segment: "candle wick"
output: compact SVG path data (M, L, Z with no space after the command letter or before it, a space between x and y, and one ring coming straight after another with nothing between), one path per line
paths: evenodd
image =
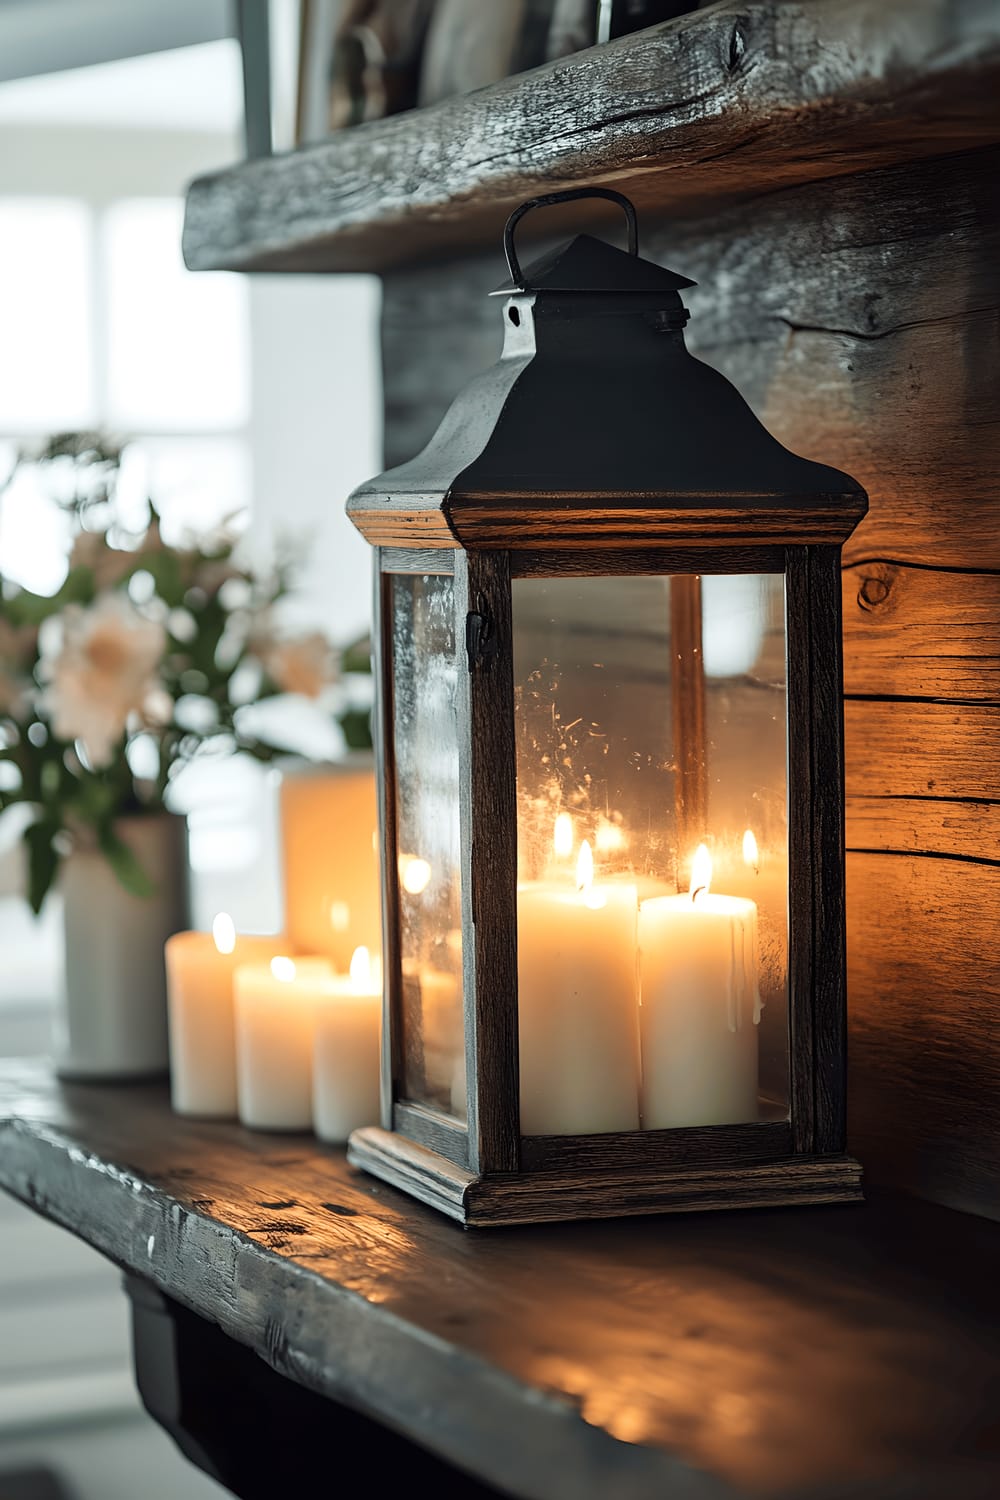
M691 901L694 903L698 895L704 892L709 888L705 885L701 885L691 890Z

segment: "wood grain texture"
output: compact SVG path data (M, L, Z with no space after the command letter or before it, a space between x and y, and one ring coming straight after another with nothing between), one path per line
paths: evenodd
M765 1118L762 1112L761 1121L744 1125L696 1127L670 1132L649 1131L613 1132L596 1135L564 1136L526 1136L521 1139L521 1171L554 1171L590 1173L600 1170L625 1172L662 1165L684 1167L693 1164L713 1166L774 1160L792 1154L791 1130L787 1119Z
M983 864L882 853L848 853L849 981L852 1000L850 1042L850 1137L871 1176L971 1212L1000 1217L1000 1132L997 1121L1000 1092L1000 1056L996 1019L1000 1009L1000 966L997 961L997 915L1000 910L1000 868Z
M845 568L843 579L844 642L847 667L844 690L851 696L933 698L955 702L1000 702L1000 573L915 567L874 559Z
M814 0L810 3L730 0L436 106L341 132L325 144L197 179L188 193L184 254L191 269L376 270L498 236L505 217L522 199L565 187L602 184L630 193L644 212L684 213L717 201L995 141L999 127L993 102L1000 69L1000 17L987 0Z
M786 565L786 617L795 623L786 641L788 740L789 943L788 950L789 1020L789 1083L793 1139L796 1151L813 1152L817 1136L816 1101L814 1078L816 1051L814 993L816 966L814 919L817 902L813 774L812 651L808 624L810 604L810 560L808 547L788 550Z
M866 1500L993 1499L1000 1481L994 1395L1000 1375L1000 1301L995 1272L1000 1230L984 1222L904 1200L816 1210L655 1218L465 1235L444 1217L345 1165L343 1153L304 1136L270 1136L172 1116L162 1089L55 1086L39 1067L21 1063L0 1068L0 1184L259 1354L287 1377L366 1413L509 1494L532 1500L762 1500L833 1500L848 1493Z
M996 476L1000 468L1000 381L995 356L1000 330L1000 196L995 192L1000 152L989 149L916 165L887 169L763 198L742 210L725 212L694 226L676 225L646 235L646 252L697 278L700 286L684 295L692 314L687 338L692 350L731 378L775 437L811 459L835 464L856 478L869 493L870 511L844 548L846 564L875 560L968 572L1000 571Z
M822 1153L843 1152L846 1140L846 1055L847 1035L844 842L844 739L842 687L840 548L809 548L810 631L812 720L811 773L813 833L812 854L814 872L813 941L814 950L813 1005L814 1010L813 1085L815 1092L815 1151Z
M1000 801L956 798L934 798L918 794L865 795L848 794L846 801L846 838L848 848L854 851L909 853L1000 864Z
M975 801L1000 801L1000 757L995 753L1000 741L1000 705L939 704L907 701L847 700L845 710L848 758L847 786L850 793L940 798L965 798Z

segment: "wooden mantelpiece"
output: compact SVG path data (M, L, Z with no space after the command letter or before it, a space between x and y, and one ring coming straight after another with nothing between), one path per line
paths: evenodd
M816 180L990 144L1000 138L996 99L1000 81L1000 9L989 0L729 0L438 105L341 132L326 143L200 178L190 187L184 236L184 255L190 268L274 271L375 271L492 242L508 211L529 196L583 183L613 187L633 197L643 218L698 214L711 206Z
M1000 1492L1000 1445L994 1403L1000 1379L1000 1290L995 1273L1000 1227L906 1199L843 1207L471 1232L346 1166L343 1154L304 1136L273 1136L173 1117L158 1086L59 1087L37 1063L0 1064L0 1184L172 1299L207 1319L294 1381L365 1413L503 1492L536 1500L735 1500L739 1497L881 1500L986 1500Z

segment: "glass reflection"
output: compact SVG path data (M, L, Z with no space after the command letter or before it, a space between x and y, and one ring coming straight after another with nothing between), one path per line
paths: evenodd
M519 982L523 1132L560 1134L625 1128L634 1108L646 1128L727 1123L784 1115L787 1105L787 855L784 588L781 574L521 579L514 583L514 653L518 796ZM596 985L599 927L612 928L623 973L616 972L617 1018L608 1011L609 984ZM584 841L594 862L589 898L576 874ZM641 1037L635 1042L625 971L632 963ZM704 846L711 874L691 884L698 846ZM589 1053L580 1036L598 1037ZM544 926L544 955L534 951ZM600 910L576 911L589 900Z
M401 953L400 985L405 1097L465 1118L465 1103L460 872L457 670L452 577L431 575L397 575L391 579L393 716L396 792L397 866Z

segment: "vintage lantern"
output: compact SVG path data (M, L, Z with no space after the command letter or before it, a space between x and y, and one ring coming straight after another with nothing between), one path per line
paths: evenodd
M377 551L380 775L386 981L381 1124L352 1134L348 1159L468 1225L858 1198L861 1169L845 1153L845 955L839 549L867 508L866 494L848 475L793 455L768 434L730 383L685 350L680 290L694 283L638 256L635 208L622 195L598 189L551 194L522 205L506 224L503 358L459 395L423 453L353 492L348 514ZM521 272L513 230L528 209L590 195L614 200L628 217L629 253L582 234Z

